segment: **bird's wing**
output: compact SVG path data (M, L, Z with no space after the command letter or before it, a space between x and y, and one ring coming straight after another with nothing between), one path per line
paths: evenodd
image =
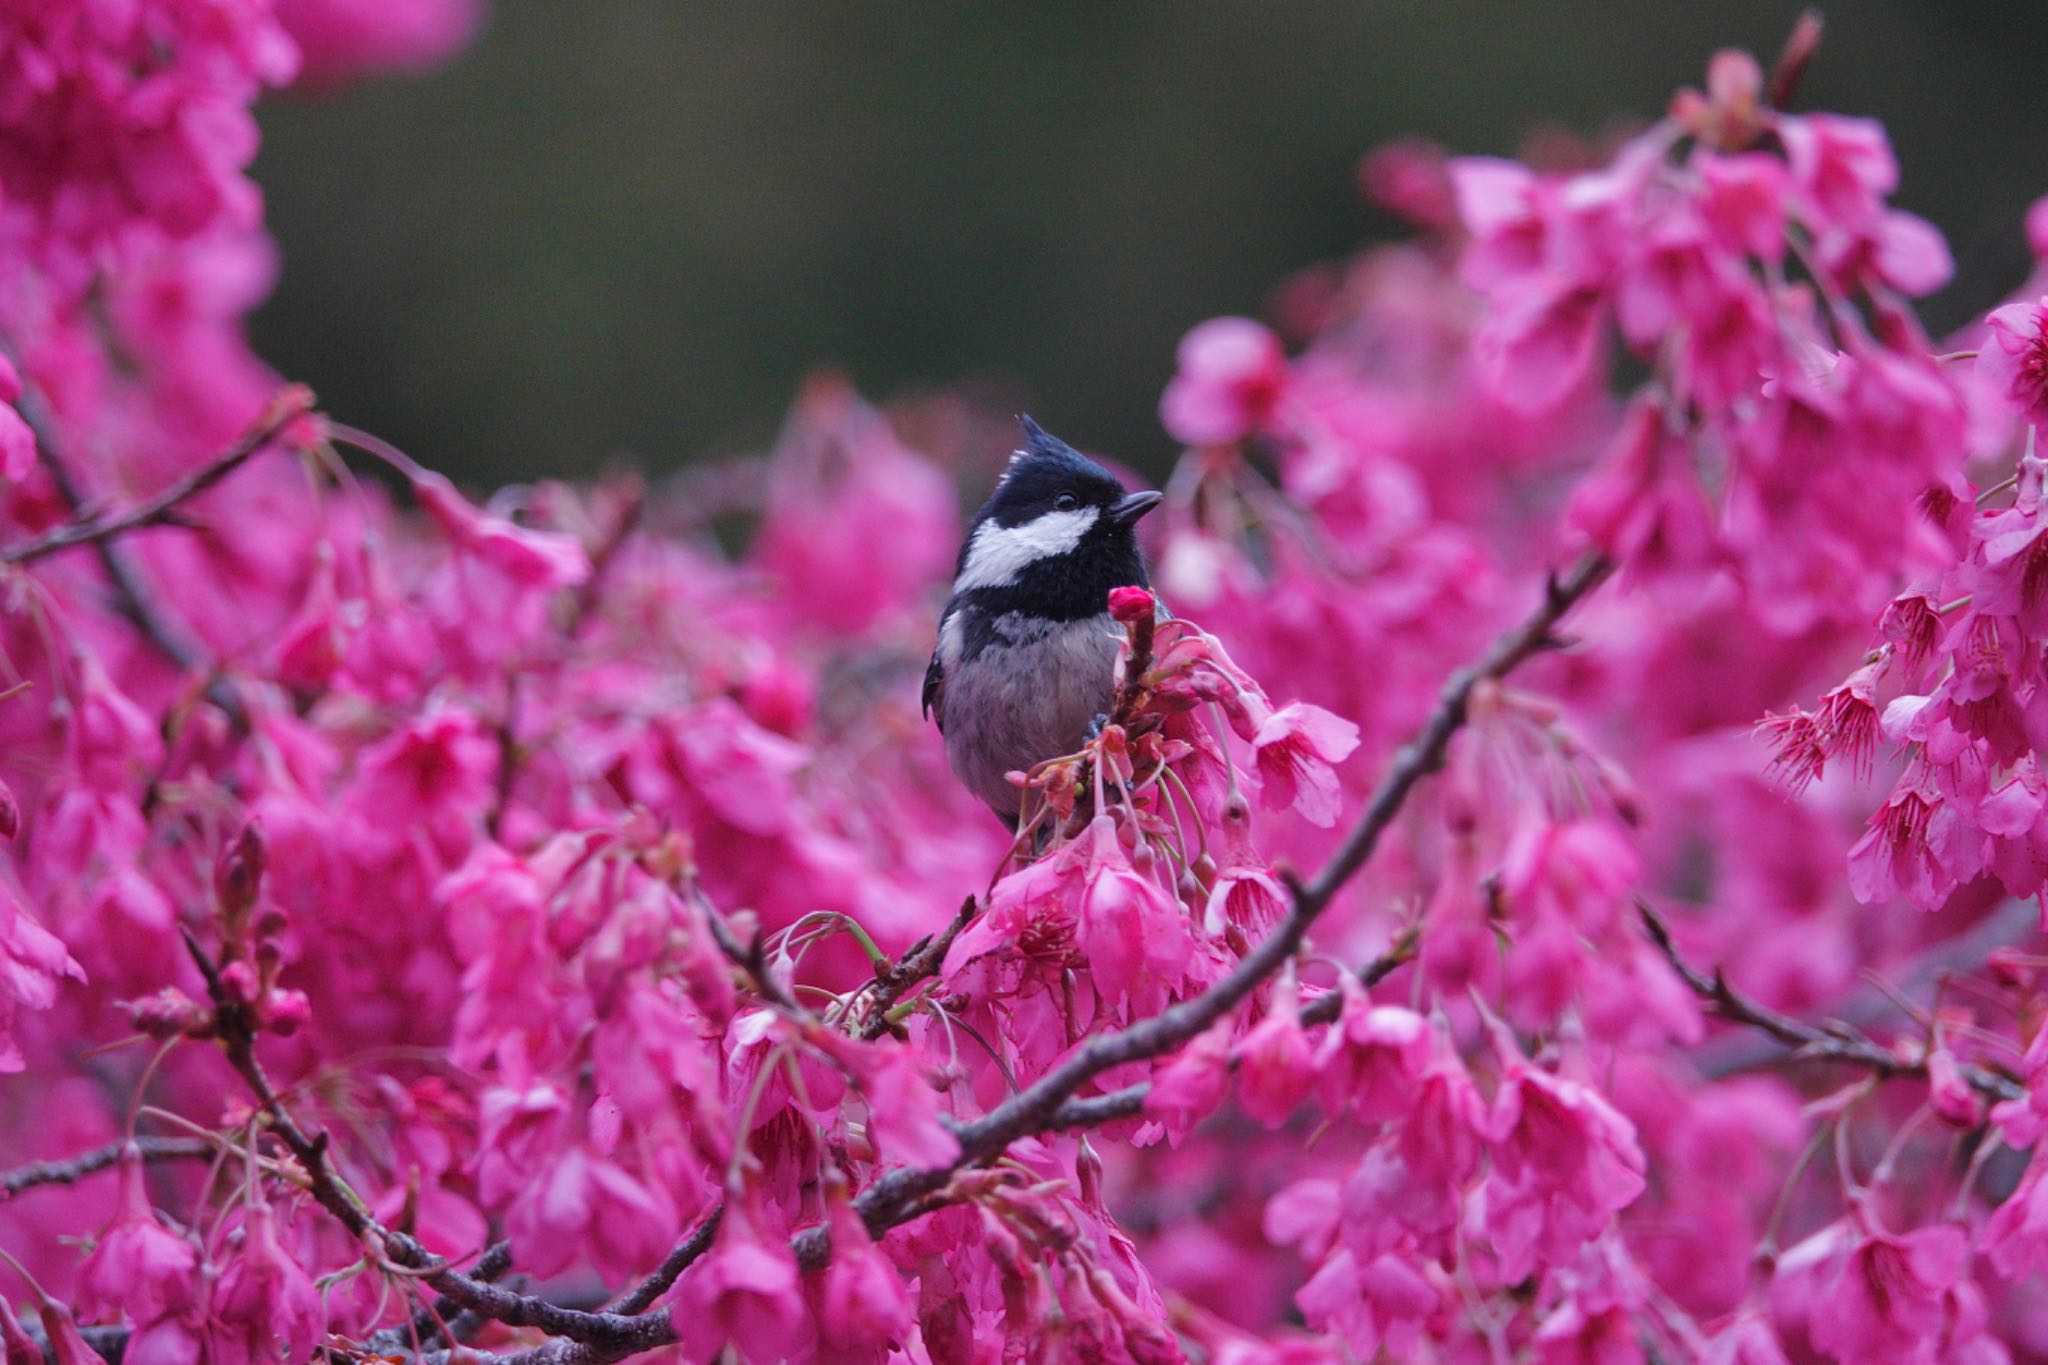
M943 709L941 704L945 685L945 666L941 656L945 646L945 632L954 612L954 604L950 601L940 617L938 639L924 677L921 696L922 710L926 718L934 719L943 733Z
M934 719L943 733L943 714L941 703L944 686L944 669L936 648L925 672L921 696L924 717Z

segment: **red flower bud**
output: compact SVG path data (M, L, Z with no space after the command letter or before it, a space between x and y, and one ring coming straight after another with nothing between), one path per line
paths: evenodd
M1116 621L1126 624L1152 619L1155 613L1155 605L1153 595L1144 588L1133 586L1123 586L1111 589L1108 600L1110 614Z

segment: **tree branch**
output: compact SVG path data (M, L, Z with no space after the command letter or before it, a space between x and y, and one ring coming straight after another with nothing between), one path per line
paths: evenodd
M610 1311L629 1315L643 1313L670 1288L685 1269L708 1250L722 1221L724 1206L720 1203L668 1255L657 1269L636 1287L612 1305Z
M1668 927L1647 901L1639 899L1636 905L1649 936L1680 979L1722 1019L1755 1028L1793 1050L1793 1055L1860 1067L1884 1078L1904 1077L1927 1078L1926 1056L1912 1057L1883 1046L1847 1024L1812 1025L1758 1003L1736 991L1718 966L1710 976L1687 961L1680 952ZM1971 1063L1959 1063L1958 1072L1972 1088L1993 1101L2023 1099L2027 1090L2008 1077Z
M315 400L309 388L289 384L274 397L255 422L233 445L205 465L174 481L153 496L120 513L78 517L17 546L0 551L0 562L23 565L73 546L104 541L128 531L171 521L178 506L217 484L275 439L289 424L312 410ZM53 458L47 461L62 486L69 481ZM36 433L47 458L51 454L42 429ZM76 504L76 489L66 493Z
M863 1041L873 1041L889 1029L888 1012L907 991L923 980L938 973L953 942L975 916L977 904L973 897L969 897L946 928L935 936L928 936L912 945L892 967L878 976L873 995L867 1001L867 1017L858 1035Z
M0 1174L0 1203L10 1200L29 1189L52 1184L69 1185L116 1164L129 1140L123 1139L69 1158L28 1164ZM211 1158L219 1150L213 1142L199 1138L145 1136L133 1139L145 1161Z
M421 1280L460 1308L508 1325L537 1327L553 1336L600 1344L616 1358L674 1342L666 1312L638 1316L570 1310L533 1296L518 1294L455 1270L409 1234L381 1225L332 1168L327 1132L309 1135L287 1111L254 1053L255 1031L246 1009L225 991L218 967L188 927L183 929L184 940L206 983L216 1013L218 1034L230 1063L254 1094L274 1133L305 1169L313 1197L361 1242L398 1265L422 1272Z
M386 1328L366 1339L362 1348L367 1355L386 1354L439 1339L444 1325L461 1310L461 1305L444 1295L428 1307L424 1307L405 1323ZM491 1282L503 1277L510 1269L513 1261L509 1240L500 1240L487 1247L469 1273L470 1277L480 1282Z

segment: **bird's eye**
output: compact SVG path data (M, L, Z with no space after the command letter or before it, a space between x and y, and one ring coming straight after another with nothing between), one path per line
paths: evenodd
M1078 506L1078 498L1073 492L1062 492L1055 497L1053 506L1058 510L1070 510Z

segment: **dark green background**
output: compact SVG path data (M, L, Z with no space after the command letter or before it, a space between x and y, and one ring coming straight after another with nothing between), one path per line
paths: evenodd
M1359 205L1356 159L1385 138L1414 131L1460 151L1504 153L1544 121L1591 132L1615 115L1650 117L1725 44L1775 53L1799 8L1790 4L1196 2L993 4L505 0L475 48L436 74L268 104L258 174L284 255L283 281L254 324L257 348L283 372L314 384L329 409L472 481L587 472L624 455L655 469L745 448L770 434L801 374L834 363L877 397L917 385L984 382L1070 439L1154 467L1169 453L1154 410L1180 332L1217 312L1256 311L1282 275L1393 230ZM1898 2L1838 5L1802 104L1884 118L1906 166L1901 200L1951 234L1962 276L1932 311L1942 323L1988 301L2024 272L2019 214L2048 181L2048 8L2029 0L1960 5Z

